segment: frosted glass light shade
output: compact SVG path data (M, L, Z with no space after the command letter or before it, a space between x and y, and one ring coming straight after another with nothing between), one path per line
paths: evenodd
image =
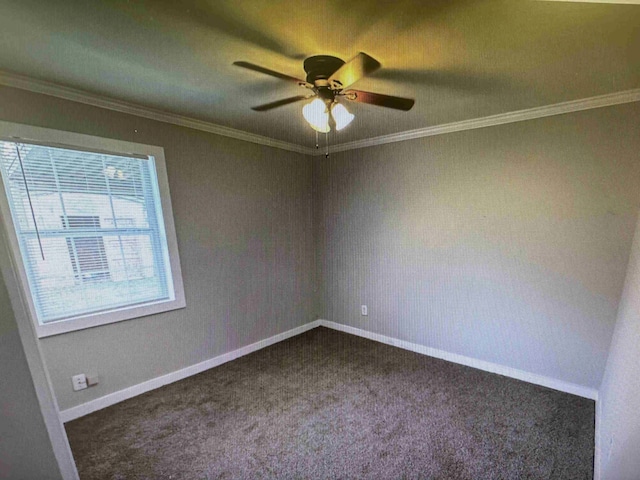
M335 103L331 111L332 116L336 124L336 130L339 131L349 125L354 118L354 115L348 112L348 110L341 104Z
M317 98L310 103L304 106L302 110L305 119L313 129L325 134L330 131L329 122L329 113L325 104L321 99Z

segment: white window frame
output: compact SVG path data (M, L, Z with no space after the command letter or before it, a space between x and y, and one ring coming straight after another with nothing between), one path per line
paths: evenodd
M117 155L140 155L152 158L155 164L162 212L163 217L175 298L171 300L154 302L74 317L44 324L39 324L20 249L19 243L3 181L0 174L0 212L9 248L12 266L17 275L21 292L37 335L41 338L137 318L186 307L180 263L163 148L158 146L154 146L124 141L0 121L0 139L15 142L30 142L73 149L108 152Z

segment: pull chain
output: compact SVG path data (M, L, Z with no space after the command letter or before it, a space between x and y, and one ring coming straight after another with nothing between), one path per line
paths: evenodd
M318 149L319 149L319 135L317 130L315 130L315 148Z
M40 235L37 224L33 206L28 185L26 177L23 163L20 152L19 145L15 143L17 156L19 161L24 182L27 195L36 233L41 254L44 261L45 257L42 244Z
M327 132L326 134L325 132L326 149L325 158L328 158L329 156L329 133Z

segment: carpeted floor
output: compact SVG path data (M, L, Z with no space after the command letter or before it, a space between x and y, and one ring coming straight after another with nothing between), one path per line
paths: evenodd
M257 478L370 479L591 479L594 438L594 401L424 356L324 328L319 328L203 373L137 397L66 424L67 431L81 479L253 479Z

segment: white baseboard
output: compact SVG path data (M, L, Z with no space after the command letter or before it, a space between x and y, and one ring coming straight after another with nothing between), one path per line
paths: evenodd
M60 412L60 417L63 422L67 422L163 386L186 378L305 332L317 327L322 326L422 354L524 381L597 401L597 390L583 386L476 359L401 340L323 319L319 319L304 325L199 363L104 396ZM596 463L599 459L598 428L598 416L596 416Z
M601 401L596 401L595 426L595 438L594 461L594 480L600 480L602 477L602 450L601 427Z
M61 411L60 416L62 422L68 422L115 404L163 386L186 378L272 345L320 326L320 320L312 322L229 352L174 372L164 375L107 395L74 407Z
M357 328L326 320L320 320L320 325L325 327L355 335L382 343L418 353L505 376L539 385L597 401L597 390L595 389L571 383L509 367L425 346L405 341Z

